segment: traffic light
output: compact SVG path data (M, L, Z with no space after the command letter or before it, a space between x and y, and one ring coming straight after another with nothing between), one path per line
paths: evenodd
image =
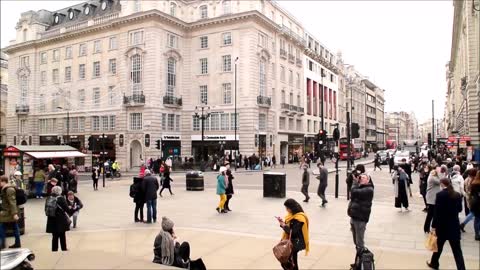
M89 136L88 141L88 150L93 151L96 149L96 140L93 136Z
M161 140L156 140L156 149L160 150L161 148Z
M351 123L351 134L352 132L351 136L353 139L358 138L360 137L359 130L360 128L358 123Z
M338 127L334 129L333 134L333 139L336 141L338 141L340 137L340 132L338 128Z
M428 142L428 145L431 146L432 146L432 138L431 133L428 133L427 137L428 139L427 138Z

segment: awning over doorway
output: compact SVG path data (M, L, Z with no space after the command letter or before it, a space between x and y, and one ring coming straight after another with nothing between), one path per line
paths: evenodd
M33 157L38 159L53 158L60 158L79 157L86 157L86 155L78 151L61 151L59 152L24 152L27 154Z

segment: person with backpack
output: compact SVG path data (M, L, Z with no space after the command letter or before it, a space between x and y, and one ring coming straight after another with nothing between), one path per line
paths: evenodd
M130 194L129 194L135 204L134 217L134 221L135 223L140 222L144 223L144 210L143 212L145 201L145 195L143 190L142 189L142 184L143 178L135 177L133 183L130 187Z
M394 167L394 171L392 175L392 181L394 186L395 198L395 208L400 208L400 212L402 212L402 207L404 207L406 211L409 211L408 206L409 208L408 194L407 196L408 185L409 179L407 174L402 168L395 165Z
M352 269L362 269L362 255L367 253L364 241L365 232L367 223L369 222L374 194L374 188L369 176L365 174L362 174L357 177L353 177L353 181L351 191L351 198L349 203L347 212L350 219L351 230L356 251L355 263L350 265Z
M19 248L21 247L19 226L17 222L19 219L19 210L17 204L17 193L15 187L11 186L7 177L5 176L0 176L0 184L2 205L2 209L0 212L0 249L6 249L5 223L14 223L14 229L15 241L14 245L8 247L10 248Z
M78 216L80 211L83 207L83 204L81 200L76 196L75 196L73 191L68 191L66 200L69 208L72 212L73 229L74 228L76 228Z
M66 231L70 231L70 224L71 222L70 217L73 213L72 209L68 208L67 200L62 195L62 189L59 185L52 188L52 195L46 200L45 207L45 213L47 217L46 232L52 234L52 251L54 252L58 251L58 244L59 240L62 251L67 251L66 236Z

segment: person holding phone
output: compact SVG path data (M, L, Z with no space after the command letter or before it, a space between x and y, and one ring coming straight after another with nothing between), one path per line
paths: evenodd
M308 255L309 249L309 223L307 215L304 212L301 206L298 202L293 199L287 199L284 203L287 213L285 220L279 217L275 217L279 223L280 227L283 229L282 240L290 239L293 247L291 255L288 263L282 264L282 268L286 270L298 270L298 252L302 250L306 250L306 255Z

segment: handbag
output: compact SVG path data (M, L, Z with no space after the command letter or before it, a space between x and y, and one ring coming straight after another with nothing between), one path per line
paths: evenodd
M291 231L288 239L284 239L282 240L277 244L273 247L273 251L274 255L279 262L283 264L287 263L289 260L293 251L293 245L291 241Z
M438 252L437 239L436 233L433 231L431 231L428 236L426 240L425 241L425 246L427 250L434 252Z

